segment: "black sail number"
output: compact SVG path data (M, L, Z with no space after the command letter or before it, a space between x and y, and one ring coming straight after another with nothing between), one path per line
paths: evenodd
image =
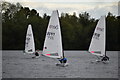
M100 34L98 33L94 33L93 39L94 38L99 40Z
M47 37L52 40L54 40L55 33L53 32L47 32Z

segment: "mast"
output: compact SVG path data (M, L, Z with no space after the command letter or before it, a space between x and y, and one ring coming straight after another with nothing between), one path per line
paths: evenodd
M63 58L65 58L64 54L64 50L63 53Z
M62 44L62 51L63 57L62 55L63 59L65 57L63 47L63 42ZM58 10L56 10L58 15L58 19L59 17L59 13ZM62 41L62 33L60 33L61 35L61 43ZM60 23L60 19L59 18L59 23ZM61 27L60 31L62 29Z
M105 24L105 28L104 26L105 32L105 57L106 55L106 17L104 15Z

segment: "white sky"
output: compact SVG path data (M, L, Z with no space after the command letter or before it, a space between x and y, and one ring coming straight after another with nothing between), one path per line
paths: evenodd
M61 15L62 12L66 13L73 14L73 12L76 12L77 14L85 12L85 11L89 13L91 17L98 18L103 15L107 15L108 11L109 12L113 13L113 15L118 15L118 4L119 0L84 0L84 3L83 0L3 0L6 1L14 3L19 2L20 2L20 4L24 7L30 7L28 8L33 9L37 10L37 11L40 15L41 17L44 13L48 13L46 14L51 15L52 11L52 10L56 10L57 9Z
M16 2L118 2L120 0L3 0L3 1Z

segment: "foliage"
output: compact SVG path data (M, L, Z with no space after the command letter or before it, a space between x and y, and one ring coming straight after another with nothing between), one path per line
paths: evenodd
M46 13L41 17L38 12L34 9L30 10L29 7L22 7L19 3L15 4L12 4L7 2L3 2L2 5L2 27L3 25L2 32L3 30L2 45L4 50L19 49L24 50L25 37L28 24L31 24L33 29L34 38L35 38L36 49L42 49L43 47L46 31L48 23L48 22L50 18ZM79 13L79 17L76 16L76 12L72 15L71 15L67 13L62 13L60 19L60 23L61 27L63 44L63 48L68 50L88 50L89 45L96 25L98 21L93 18L90 17L89 13L85 12L83 13ZM120 30L120 18L118 15L117 17L112 15L113 14L109 12L107 16L106 15L107 31L107 39L106 44L107 50L120 50L119 48L118 41L118 30ZM119 32L120 34L120 31Z

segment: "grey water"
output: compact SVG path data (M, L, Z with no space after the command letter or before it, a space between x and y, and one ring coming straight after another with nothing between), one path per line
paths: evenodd
M110 58L110 60L108 64L100 63L91 63L91 61L93 61L97 59L94 55L91 54L86 51L66 51L64 52L66 57L68 60L69 65L66 67L62 67L54 65L59 62L57 61L59 60L55 59L49 58L41 56L40 58L36 59L31 59L33 58L31 57L35 55L28 55L29 54L24 55L23 51L15 50L4 50L6 51L2 51L2 77L5 78L118 78L118 51L107 51L107 54Z

